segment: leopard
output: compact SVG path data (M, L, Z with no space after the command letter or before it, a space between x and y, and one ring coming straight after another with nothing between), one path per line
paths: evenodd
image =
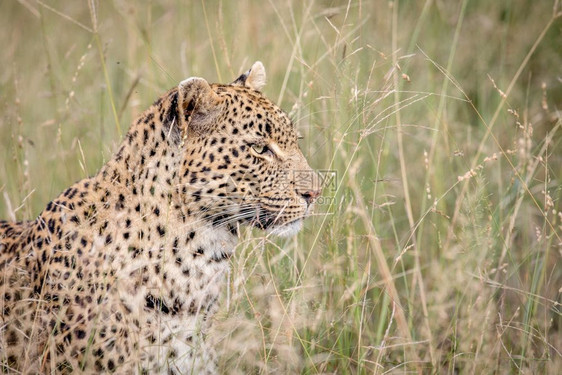
M309 165L299 146L299 134L290 116L262 93L266 80L265 67L259 61L229 84L210 83L198 76L185 79L158 99L133 122L112 157L91 177L76 182L48 204L34 221L0 221L0 373L32 373L213 374L217 372L217 351L207 339L243 228L277 236L293 236L300 230L322 191L318 183L319 175ZM304 184L290 177L297 172L307 174L312 182Z

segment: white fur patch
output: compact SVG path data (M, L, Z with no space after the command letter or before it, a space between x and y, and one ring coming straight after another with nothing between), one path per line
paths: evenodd
M297 234L301 229L302 227L302 219L300 219L291 222L268 230L267 232L273 235L275 235L281 237L290 237Z

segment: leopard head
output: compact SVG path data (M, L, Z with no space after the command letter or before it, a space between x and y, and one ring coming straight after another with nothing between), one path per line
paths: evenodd
M319 178L309 165L299 147L296 128L286 113L261 93L266 79L265 70L261 62L256 62L248 71L229 84L210 84L202 78L193 77L181 82L178 87L177 104L184 156L180 184L185 203L191 212L198 211L216 226L225 225L248 224L278 235L292 235L301 228L303 219L310 214L314 200L320 195Z

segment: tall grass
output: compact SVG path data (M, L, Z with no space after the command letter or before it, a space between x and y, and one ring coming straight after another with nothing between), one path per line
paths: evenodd
M282 241L248 229L237 249L222 306L211 335L221 353L221 369L226 373L382 374L395 372L442 373L558 373L562 371L562 316L560 311L562 278L561 144L562 58L560 51L561 8L558 1L291 1L155 1L141 5L124 2L1 1L0 5L0 103L3 109L0 118L0 213L3 218L32 219L50 199L76 180L94 173L115 149L131 120L160 94L192 74L226 83L259 59L264 62L269 76L265 93L288 111L305 137L301 146L314 168L337 172L337 184L326 189L316 215L296 238Z

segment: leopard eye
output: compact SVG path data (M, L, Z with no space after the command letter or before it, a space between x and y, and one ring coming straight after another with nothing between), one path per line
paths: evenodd
M274 154L272 150L268 145L252 144L250 146L251 153L252 153L254 157L270 160L274 155Z
M265 145L259 145L255 144L251 146L254 151L259 154L263 154L267 152L269 150L267 146Z

